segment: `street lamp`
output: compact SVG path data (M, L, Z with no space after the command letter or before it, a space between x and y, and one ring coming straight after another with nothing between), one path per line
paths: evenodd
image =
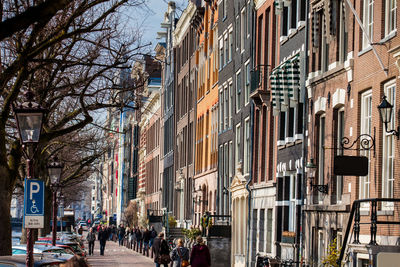
M15 115L18 131L20 138L23 147L27 146L32 149L32 153L23 150L27 163L27 178L32 180L34 176L33 169L33 159L34 149L35 145L39 142L42 126L43 121L43 117L47 110L40 107L40 105L34 102L34 95L32 91L29 90L24 94L25 98L25 102L17 106L13 105L13 110ZM27 245L26 266L29 267L33 266L33 231L31 228L27 228Z
M56 244L56 240L57 218L57 201L56 203L57 195L57 190L59 185L63 167L63 163L59 162L57 157L55 157L51 163L47 166L50 179L52 187L53 199L52 198L53 204L53 211L52 232L52 245L55 246Z
M393 110L393 105L389 103L386 99L386 95L385 97L384 95L382 101L378 107L377 107L379 112L381 121L384 123L385 127L385 131L394 135L399 139L400 137L400 126L397 127L397 130L391 129L393 130L388 130L388 124L390 124Z

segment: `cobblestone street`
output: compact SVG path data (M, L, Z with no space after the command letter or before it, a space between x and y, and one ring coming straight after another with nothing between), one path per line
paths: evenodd
M102 266L111 266L115 267L120 266L127 266L146 267L155 266L153 260L123 246L118 246L118 243L111 241L107 241L104 256L100 256L100 243L96 240L94 251L94 255L90 256L87 256L89 264L93 267ZM84 248L88 249L87 243Z

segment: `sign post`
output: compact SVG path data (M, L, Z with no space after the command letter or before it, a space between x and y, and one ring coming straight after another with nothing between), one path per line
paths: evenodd
M24 199L24 227L27 228L36 228L34 229L44 228L44 182L40 180L26 179L25 178Z

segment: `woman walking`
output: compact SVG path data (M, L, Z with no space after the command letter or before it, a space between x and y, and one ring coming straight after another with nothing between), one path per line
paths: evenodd
M189 251L188 249L184 247L184 244L182 239L178 239L177 243L177 247L172 250L171 255L170 255L173 262L173 267L185 267L189 265L189 261L188 263L189 257Z
M198 236L196 239L197 244L192 248L190 259L190 263L192 267L210 267L211 265L211 259L208 247L205 245L201 236Z

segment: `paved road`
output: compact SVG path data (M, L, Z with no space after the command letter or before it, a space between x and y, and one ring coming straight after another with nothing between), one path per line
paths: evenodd
M107 241L104 256L100 256L100 246L99 241L95 241L94 254L95 255L87 256L89 264L93 267L102 266L110 266L115 267L124 266L147 267L154 267L155 265L152 259L146 257L123 246L119 247L118 244L112 241ZM88 249L87 242L84 248Z

